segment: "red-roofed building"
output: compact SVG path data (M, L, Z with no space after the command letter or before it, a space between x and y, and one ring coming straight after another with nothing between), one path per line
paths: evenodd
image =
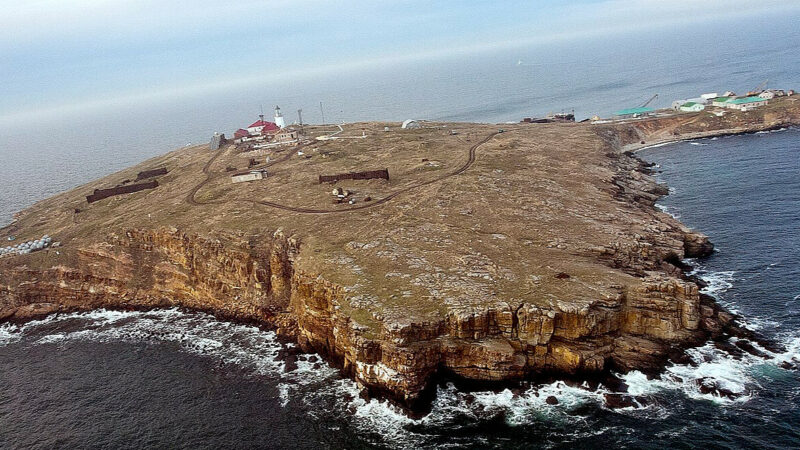
M247 131L252 135L256 135L268 132L273 132L279 130L278 126L274 123L265 121L262 118L247 127Z
M248 130L244 129L238 129L234 134L234 138L237 139L245 138L250 136L250 134Z

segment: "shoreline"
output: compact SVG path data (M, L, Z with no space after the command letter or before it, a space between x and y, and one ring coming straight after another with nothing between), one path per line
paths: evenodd
M666 139L654 142L649 142L645 144L628 144L623 150L635 153L652 148L655 148L683 142L687 142L717 137L736 136L755 134L762 132L767 132L788 130L800 126L797 124L779 124L777 125L772 125L759 129L737 129L717 130L697 133L691 136L672 139Z
M465 130L458 139L437 129L381 134L382 124L374 124L374 140L306 149L313 159L288 157L272 168L280 182L240 187L229 184L224 166L235 160L235 148L212 156L198 148L185 148L154 160L172 167L162 188L71 210L86 189L140 170L142 164L39 203L21 213L19 221L0 229L1 233L49 229L66 244L56 251L0 258L0 321L25 320L53 313L104 308L125 310L176 307L212 313L215 317L265 326L307 351L315 351L374 396L393 400L413 413L430 406L430 391L443 380L463 380L463 384L509 386L552 374L588 379L634 370L657 372L684 350L725 334L758 338L737 326L735 317L701 294L680 260L709 254L712 247L707 238L655 209L654 203L666 194L634 152L650 146L725 135L753 133L800 123L800 116L787 119L764 119L758 126L695 131L694 115L599 126L517 126L499 135L487 125L450 124ZM359 145L365 147L352 154L384 158L401 185L425 187L413 195L398 196L394 181L364 182L358 188L385 200L364 213L373 237L364 237L364 224L358 214L337 214L336 235L324 234L329 228L307 215L285 212L242 211L233 200L270 194L260 186L283 190L280 197L311 203L329 199L329 188L312 188L304 174L318 170L344 173L348 159L325 159ZM575 199L625 213L609 222L610 213L590 218L580 209L564 206ZM577 158L588 179L576 186L569 166ZM521 213L530 215L524 223L550 236L542 239L515 225ZM413 228L419 224L436 224L447 211L455 218L438 228ZM457 292L441 299L425 294L441 290L444 285ZM426 162L433 156L445 167L446 179ZM413 214L415 220L398 228L392 221ZM552 232L552 217L563 217L566 222ZM517 180L521 154L530 159ZM392 144L414 151L381 152ZM460 195L474 186L482 195ZM185 202L196 197L217 203ZM419 141L434 149L428 157ZM546 261L547 266L528 266L534 261ZM497 140L480 140L492 131ZM543 195L529 196L544 185ZM264 222L254 227L251 215ZM196 184L206 177L208 186Z

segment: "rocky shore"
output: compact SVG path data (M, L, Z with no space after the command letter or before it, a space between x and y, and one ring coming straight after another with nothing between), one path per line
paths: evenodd
M290 148L262 182L231 184L227 168L245 165L234 146L213 154L201 146L182 149L44 201L20 213L0 236L32 237L48 234L62 243L58 248L0 257L0 320L24 320L54 313L102 308L153 308L177 306L211 312L228 319L257 322L298 343L303 350L319 352L375 395L384 395L414 409L424 406L431 383L442 376L477 382L507 382L548 374L593 377L611 370L656 372L684 349L728 333L742 333L731 314L699 292L697 281L685 276L684 258L708 256L714 249L706 235L690 229L653 206L668 191L651 177L650 166L631 152L643 146L694 137L757 131L800 124L800 107L786 99L760 110L717 117L704 113L594 126L587 124L514 125L498 135L496 126L472 124L435 124L419 130L398 130L396 124L364 123L344 127L366 139L305 143L302 156ZM120 183L138 171L164 166L169 168L156 189L107 199L87 205L83 197L94 188ZM355 180L345 185L360 203L330 205L330 186L316 181L320 173L342 173L388 166L391 180Z

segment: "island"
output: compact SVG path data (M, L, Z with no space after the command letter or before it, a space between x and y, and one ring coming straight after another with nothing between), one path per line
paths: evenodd
M687 227L654 205L668 190L653 178L652 167L633 153L644 146L688 139L773 129L800 124L800 103L796 97L781 97L760 108L715 114L707 110L609 121L501 124L418 122L404 128L400 123L355 123L338 126L305 126L295 139L269 146L237 145L215 136L215 151L207 145L185 147L40 202L17 214L13 222L0 230L4 245L29 242L0 256L0 321L23 321L49 314L102 308L133 309L180 307L270 327L305 351L320 353L369 391L415 409L425 402L433 382L443 377L478 382L508 382L548 374L589 377L606 371L657 371L684 350L737 328L736 317L699 292L698 280L688 276L684 259L710 255L714 248L705 235Z

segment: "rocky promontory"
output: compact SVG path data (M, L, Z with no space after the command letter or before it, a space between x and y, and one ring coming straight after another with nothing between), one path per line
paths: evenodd
M35 252L0 256L0 320L23 320L47 314L98 308L152 308L176 306L213 312L224 318L259 322L336 363L366 388L414 406L437 375L479 381L518 380L545 373L589 375L609 370L659 370L670 356L717 335L732 325L734 317L700 294L697 283L684 275L683 259L708 255L714 249L707 237L657 209L653 204L667 192L633 151L648 144L715 135L757 131L800 123L800 108L791 97L750 112L731 112L721 117L705 112L606 124L523 124L502 126L460 123L426 123L420 129L401 129L397 123L355 123L343 127L306 127L307 140L297 144L258 149L232 145L211 152L206 146L186 147L40 202L20 213L0 234L23 241L48 234L60 245ZM127 185L146 171L158 171L155 187L86 203L93 190ZM390 179L345 179L321 184L319 176L387 168ZM266 178L233 184L233 173L264 168Z

